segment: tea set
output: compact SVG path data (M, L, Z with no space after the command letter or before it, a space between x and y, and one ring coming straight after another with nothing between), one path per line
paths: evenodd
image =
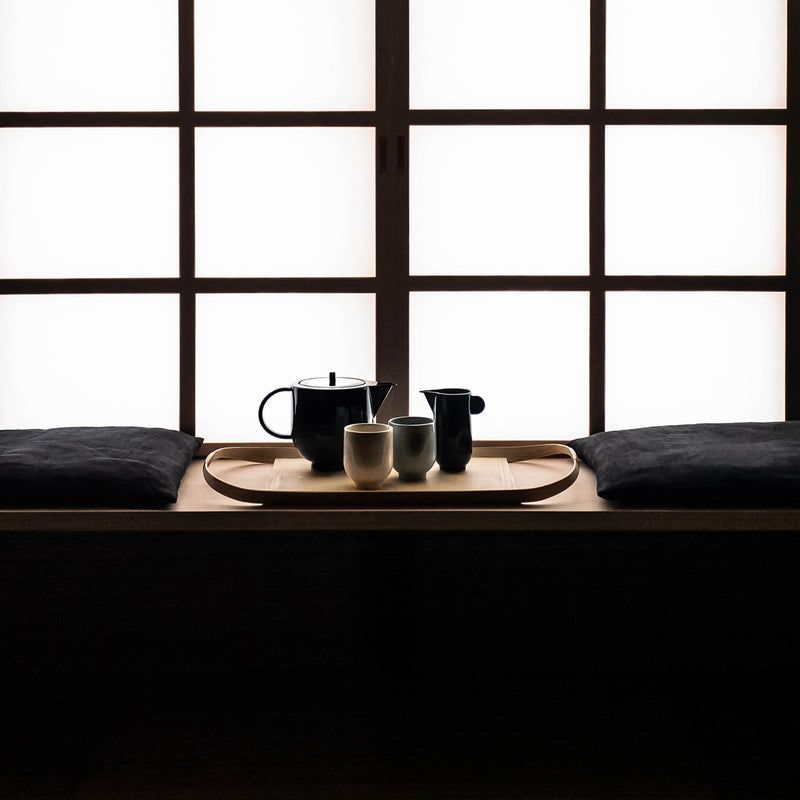
M432 411L432 418L414 416L394 417L388 425L374 422L374 417L395 384L338 376L332 371L327 377L308 378L272 391L263 398L258 409L258 420L267 433L281 439L291 439L301 456L311 462L312 469L325 472L344 470L358 488L371 489L378 488L394 468L402 481L423 480L436 461L442 471L456 473L465 469L472 456L471 416L484 411L485 401L465 388L446 388L422 391ZM292 431L287 434L273 431L264 420L264 409L269 399L281 392L292 393Z

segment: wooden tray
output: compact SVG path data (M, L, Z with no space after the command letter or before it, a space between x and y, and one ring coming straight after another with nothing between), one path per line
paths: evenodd
M444 473L435 465L425 481L403 482L394 470L380 488L373 490L358 490L344 472L325 473L312 470L309 462L284 446L225 447L208 454L203 467L203 474L208 484L219 493L236 500L268 506L346 506L380 507L438 505L506 505L543 500L562 492L574 483L579 473L579 463L575 452L566 445L556 443L507 447L476 447L472 459L463 473ZM511 463L564 455L572 460L568 474L541 486L541 476L530 475L523 469L511 469ZM211 464L224 458L258 464L260 488L233 483L212 472Z

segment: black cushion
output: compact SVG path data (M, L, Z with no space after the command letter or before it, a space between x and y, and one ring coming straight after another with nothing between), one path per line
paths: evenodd
M800 505L800 422L769 422L765 423L716 423L649 427L600 433L571 442L579 457L596 472L598 496L629 505L707 505L720 506Z
M156 507L175 502L180 482L202 439L177 431L158 428L132 427L66 427L49 429L0 430L0 506L9 507Z

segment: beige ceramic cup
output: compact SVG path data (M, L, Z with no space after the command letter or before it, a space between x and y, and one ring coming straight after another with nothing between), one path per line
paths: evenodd
M380 423L356 423L344 427L344 468L346 473L359 489L377 489L389 475L392 468L392 428L388 425Z
M389 423L393 430L393 465L402 481L425 481L427 472L432 468L435 461L436 451L434 424L433 418L414 416L390 418Z

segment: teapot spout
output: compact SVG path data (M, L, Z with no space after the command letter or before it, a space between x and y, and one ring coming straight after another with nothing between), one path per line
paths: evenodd
M376 415L380 407L383 403L390 391L396 384L388 382L377 382L368 386L370 397L370 403L373 416Z
M425 397L432 411L436 410L435 409L435 398L438 392L435 390L421 390L421 392Z

